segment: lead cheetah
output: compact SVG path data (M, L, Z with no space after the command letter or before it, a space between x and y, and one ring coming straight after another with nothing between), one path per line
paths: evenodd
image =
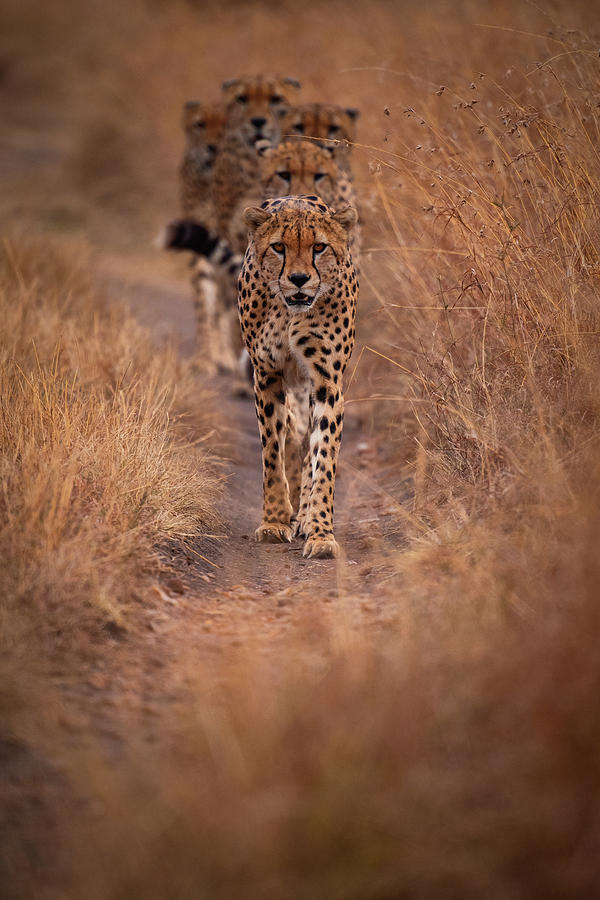
M340 552L333 533L333 508L336 467L342 432L343 410L342 378L354 344L354 325L358 285L348 240L358 213L350 206L334 211L316 196L278 198L247 209L244 217L251 234L239 280L238 307L243 337L254 368L255 402L262 445L263 473L263 514L255 539L270 542L291 541L293 534L304 536L304 557L332 557ZM285 451L288 440L301 447L301 486L298 512L294 519L285 464ZM301 446L293 429L291 391L298 383L306 388L309 398L308 429Z

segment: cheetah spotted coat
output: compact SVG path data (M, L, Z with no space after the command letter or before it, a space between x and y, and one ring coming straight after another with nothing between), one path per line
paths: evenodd
M262 447L263 475L263 514L255 535L258 541L290 541L294 534L304 537L304 557L336 556L339 548L333 533L333 513L335 478L343 424L342 378L353 347L358 283L348 240L358 216L351 206L334 211L317 196L276 198L245 211L250 238L239 280L238 308L243 337L254 368L255 401ZM303 440L297 432L292 395L295 387L308 396L308 428ZM293 498L299 484L298 508L294 509L289 495Z

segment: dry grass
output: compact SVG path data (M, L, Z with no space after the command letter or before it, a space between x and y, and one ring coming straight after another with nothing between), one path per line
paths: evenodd
M596 213L600 183L600 161L597 153L598 119L594 88L596 57L591 44L580 35L555 35L553 43L562 62L540 65L525 73L514 66L504 85L480 72L475 82L442 85L412 106L399 102L393 112L402 124L390 124L389 149L375 161L378 194L386 217L381 240L387 271L386 286L377 285L383 302L374 319L386 323L387 345L372 348L392 358L399 376L392 382L399 392L410 395L420 446L415 508L419 508L435 484L444 502L473 484L475 501L506 489L509 475L530 484L539 481L540 469L553 469L555 480L569 471L582 449L596 437L599 315L596 300L599 275L597 249L600 238Z
M204 424L212 408L210 398L196 386L172 350L157 350L147 333L119 306L109 302L94 282L94 269L88 247L14 232L4 238L0 254L0 559L0 709L2 721L0 752L7 775L1 793L2 881L20 894L21 876L30 866L28 843L19 837L25 809L29 832L47 803L52 811L69 792L69 760L58 775L55 761L72 725L57 692L57 684L79 680L92 661L106 653L109 637L140 629L140 615L149 608L148 585L169 567L167 551L190 546L219 521L214 507L221 491L218 477L198 442L207 426L192 429L180 418L178 407L204 406ZM48 842L55 813L41 813ZM56 849L51 840L42 852L53 866Z
M83 629L85 621L122 626L124 611L142 588L144 576L159 566L158 544L195 538L215 524L216 479L202 455L188 440L173 411L189 380L171 351L156 352L147 334L119 307L109 305L91 280L89 254L84 247L64 249L59 243L18 234L5 239L0 264L1 294L1 389L2 529L0 533L3 609L9 628L12 616L24 619L36 630L42 619L55 635Z
M93 754L54 753L99 812L82 837L62 823L73 857L64 896L108 897L487 898L502 900L590 897L600 893L598 795L598 529L599 209L597 45L579 29L590 15L586 4L544 10L511 2L494 11L472 2L423 10L388 3L296 7L255 3L220 11L210 5L132 3L125 21L114 4L103 4L102 19L64 4L25 23L31 43L47 61L25 77L17 59L25 4L8 32L8 78L33 109L66 97L55 121L64 152L60 199L49 176L36 209L45 228L89 231L104 243L143 243L174 208L179 104L191 95L213 96L220 77L262 67L266 41L273 69L302 77L309 93L363 107L361 142L355 149L357 180L364 199L366 243L358 367L348 398L359 401L399 483L409 475L415 494L404 514L410 547L395 558L393 575L373 598L342 595L337 604L313 603L292 629L271 644L246 632L243 647L200 663L194 653L178 662L192 685L178 704L161 718L161 741L156 749L132 735L118 773ZM80 270L53 257L48 272L28 272L12 253L7 268L13 320L2 339L21 367L8 366L5 409L32 424L9 441L12 528L6 530L1 554L14 557L16 540L31 548L32 565L8 570L10 596L35 596L42 611L85 584L94 609L121 614L120 584L135 584L158 535L186 533L205 516L162 479L164 453L189 480L189 454L164 439L168 393L131 321L106 353L99 335L115 331L110 312L97 318ZM62 555L84 546L99 553L76 572ZM123 457L114 437L142 435ZM108 573L105 552L112 553L125 577ZM71 626L88 613L70 603ZM21 187L3 204L13 215ZM26 460L31 477L17 482ZM339 40L339 17L350 27ZM114 490L127 477L131 491Z

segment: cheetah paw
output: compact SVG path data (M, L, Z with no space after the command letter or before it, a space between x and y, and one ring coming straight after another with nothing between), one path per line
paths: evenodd
M303 553L303 558L334 558L338 556L340 549L338 544L333 537L309 537L304 544Z
M255 539L259 542L276 543L287 542L291 542L292 538L292 530L291 526L283 523L264 523L255 532Z

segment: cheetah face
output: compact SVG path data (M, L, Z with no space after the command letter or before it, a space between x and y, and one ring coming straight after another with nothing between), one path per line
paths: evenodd
M243 142L253 147L259 140L267 140L272 143L278 143L280 135L280 113L288 108L293 97L300 86L296 79L265 76L257 76L249 78L228 80L222 85L227 107L227 127L239 135Z
M274 295L281 295L288 308L306 309L313 305L320 292L326 292L334 281L337 273L336 258L326 240L322 229L317 229L312 233L305 233L296 241L294 235L282 229L275 229L263 259L263 269L268 278L269 287Z
M280 112L281 135L287 140L296 137L314 138L318 144L326 148L338 148L327 142L336 140L353 142L356 137L356 124L359 114L357 109L319 103L312 103L294 107Z
M183 105L182 126L186 136L187 150L203 168L210 169L214 163L216 157L218 145L225 125L225 108L223 104L204 104L197 101L188 101Z
M325 205L319 197L304 197L280 198L265 202L262 207L245 209L244 218L250 229L262 275L273 296L278 296L289 309L297 312L310 309L320 298L329 294L340 280L341 269L348 255L348 233L357 220L356 210L349 206L336 212Z
M293 141L282 144L275 148L268 147L258 150L261 157L261 178L264 197L275 198L283 195L296 196L310 195L316 192L328 205L335 201L336 188L340 175L340 171L330 152L308 141Z

